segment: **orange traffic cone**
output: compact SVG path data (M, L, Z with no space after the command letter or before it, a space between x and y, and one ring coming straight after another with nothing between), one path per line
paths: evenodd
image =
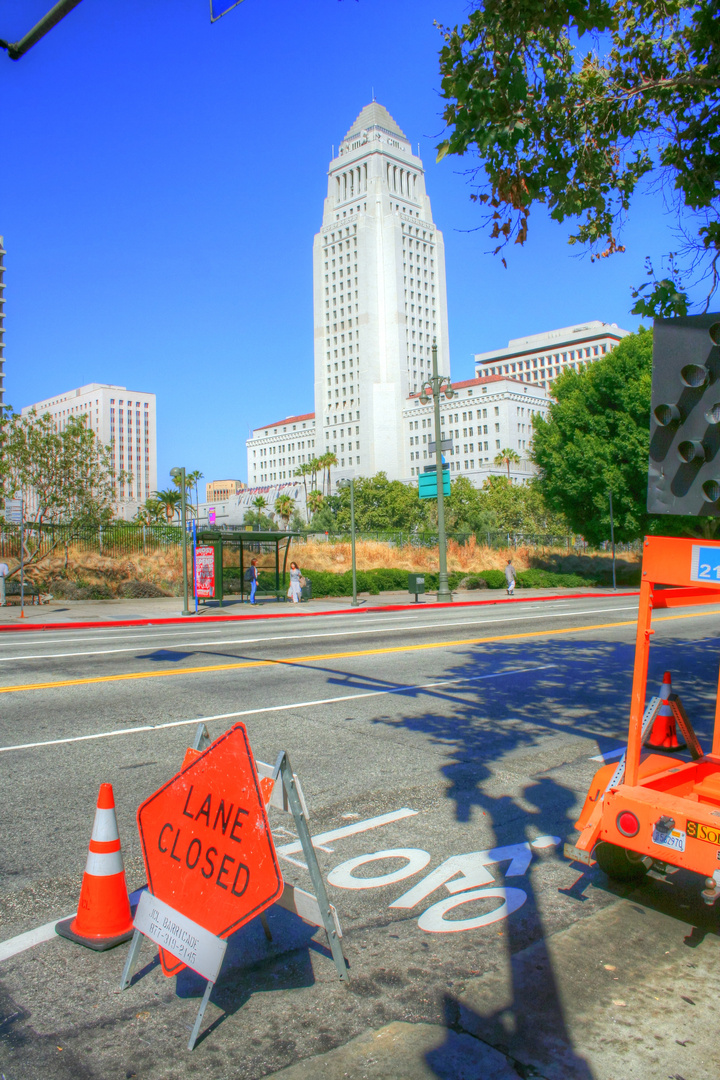
M125 879L112 785L106 782L101 785L76 917L57 922L55 930L59 935L98 951L109 949L129 939L133 933L133 924Z
M671 752L686 749L686 744L681 744L678 739L675 719L669 702L669 698L672 691L672 682L670 672L665 671L660 690L660 695L662 703L649 736L644 745L650 749Z

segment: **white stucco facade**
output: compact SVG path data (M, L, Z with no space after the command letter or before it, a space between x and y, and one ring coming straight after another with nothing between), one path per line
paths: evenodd
M526 482L536 471L529 458L533 415L546 416L550 403L546 389L501 376L491 376L453 383L454 396L449 401L443 396L440 403L441 439L452 439L454 447L443 454L450 467L451 479L464 474L476 486L480 487L490 474L507 474L507 467L494 464L496 456L503 450L512 449L521 460L517 463L511 463L509 473L512 482ZM431 400L424 406L417 395L406 400L403 415L403 424L406 448L406 470L403 478L415 479L425 469L436 461L427 446L435 439L434 407Z

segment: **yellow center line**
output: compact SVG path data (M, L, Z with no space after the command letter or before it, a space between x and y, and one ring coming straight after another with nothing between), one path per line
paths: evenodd
M53 689L73 686L143 679L147 679L244 669L272 665L293 665L377 655L484 644L557 635L561 635L635 626L635 619L610 623L521 632L507 635L499 635L352 651L319 654L301 657L272 659L261 659L223 664L168 669L72 679L67 680L0 687L0 693L6 694L32 690ZM694 611L686 614L655 617L654 622L684 619L707 615L720 614L720 610L708 611Z

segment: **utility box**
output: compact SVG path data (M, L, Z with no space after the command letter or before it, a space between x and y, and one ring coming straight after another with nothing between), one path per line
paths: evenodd
M424 575L410 573L408 577L408 589L409 593L414 594L416 604L418 601L418 596L421 594L425 595L425 579Z
M312 599L312 582L309 578L305 578L305 584L301 588L301 600L305 600L307 601Z

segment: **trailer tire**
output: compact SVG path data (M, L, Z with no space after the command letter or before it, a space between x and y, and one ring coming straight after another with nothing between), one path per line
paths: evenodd
M643 860L642 856L618 845L601 841L596 846L593 851L593 856L600 867L610 879L621 882L639 881L648 873L648 867Z

